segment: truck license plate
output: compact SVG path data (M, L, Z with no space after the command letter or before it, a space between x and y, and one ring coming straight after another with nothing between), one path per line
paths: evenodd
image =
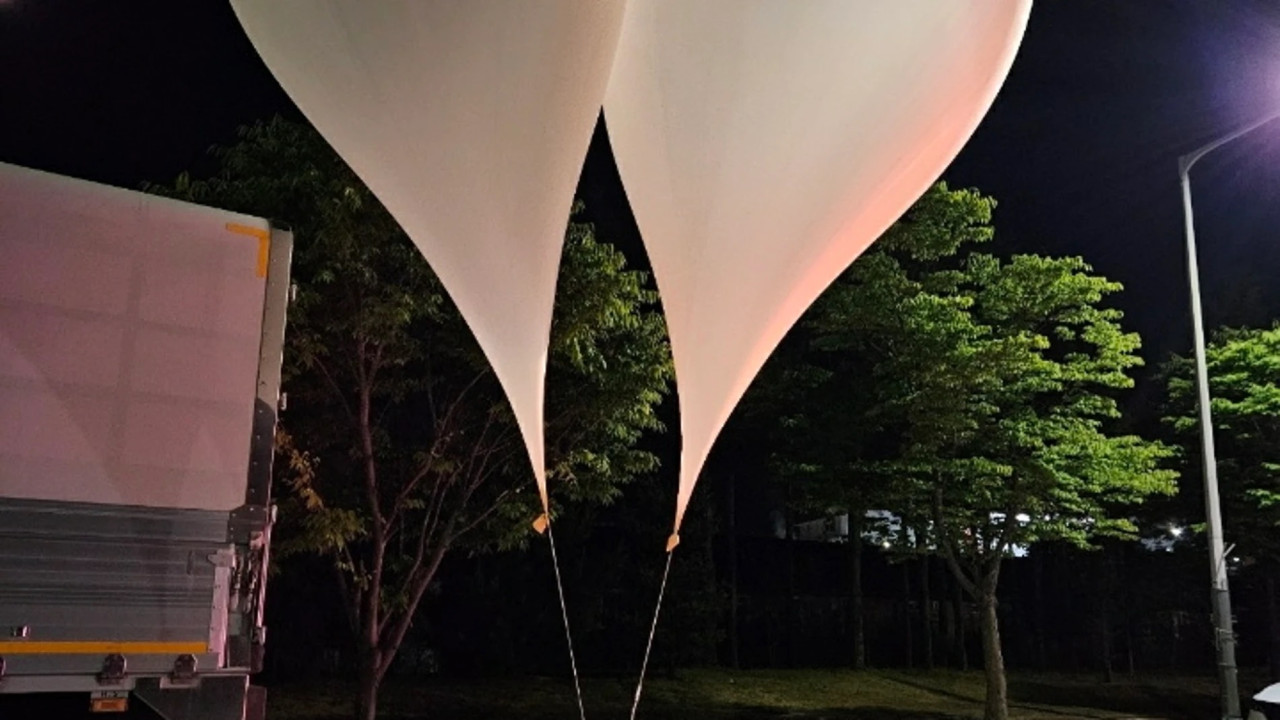
M100 691L93 691L90 696L90 711L94 713L116 713L127 712L128 706L129 692L124 690L104 690Z

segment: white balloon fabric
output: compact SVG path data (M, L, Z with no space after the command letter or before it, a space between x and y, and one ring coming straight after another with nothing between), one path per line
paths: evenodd
M238 18L269 69L309 120L378 197L422 251L468 323L508 395L525 440L545 510L547 506L543 432L544 380L557 272L572 198L602 101L623 17L622 0L544 0L512 3L463 0L231 0Z
M683 441L675 530L677 534L691 493L716 436L771 351L814 299L939 176L974 130L1006 76L1027 21L1030 0L894 0L879 2L840 0L629 0L605 103L605 117L615 158L652 264L667 319L675 365Z

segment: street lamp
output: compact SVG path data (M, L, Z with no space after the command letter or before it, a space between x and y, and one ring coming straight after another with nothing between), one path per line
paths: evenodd
M1232 617L1222 527L1210 402L1210 398L1191 197L1190 170L1197 161L1220 146L1256 129L1280 116L1278 112L1219 138L1179 158L1179 169L1184 210L1186 245L1193 329L1200 426L1201 431L1207 528L1211 577L1211 597L1222 698L1223 717L1233 719L1241 717Z

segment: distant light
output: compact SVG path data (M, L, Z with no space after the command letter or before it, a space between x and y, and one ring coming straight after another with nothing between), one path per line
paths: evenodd
M890 548L891 546L890 542L886 540L882 543L882 547L886 549Z
M1177 538L1181 536L1183 532L1183 528L1179 526L1171 526L1169 529L1170 534L1175 538Z

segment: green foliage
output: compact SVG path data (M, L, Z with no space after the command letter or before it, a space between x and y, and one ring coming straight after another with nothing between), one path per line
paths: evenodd
M962 277L952 291L967 307L941 335L944 343L929 342L927 363L920 365L894 363L916 393L944 400L920 404L910 393L895 399L907 420L905 458L924 460L925 482L934 492L932 515L942 542L955 542L955 529L968 534L967 554L1001 554L1013 545L1056 539L1087 548L1095 536L1127 536L1136 529L1125 516L1112 516L1111 508L1172 490L1173 473L1159 466L1169 449L1136 437L1110 435L1106 424L1119 416L1114 394L1133 385L1126 372L1139 364L1137 336L1119 328L1120 312L1098 304L1120 286L1089 274L1090 268L1078 258L1016 257L1009 261L974 253L963 260ZM905 475L919 482L919 467ZM921 337L940 334L924 326ZM909 498L921 494L908 482Z
M893 511L938 547L973 561L972 580L983 573L979 567L1006 554L1012 546L1057 539L1087 548L1095 536L1130 536L1135 527L1117 508L1172 489L1173 472L1160 468L1170 449L1137 437L1112 435L1108 427L1119 416L1115 395L1133 385L1127 372L1140 364L1138 335L1122 330L1120 312L1103 304L1120 286L1094 274L1081 259L1019 256L1006 260L972 249L990 238L993 201L976 192L937 185L826 293L805 319L805 341L770 371L758 398L795 393L806 399L801 413L784 418L782 471L805 478L808 508L879 507Z
M673 375L664 321L657 311L657 293L648 287L646 274L625 269L625 258L612 246L595 241L591 225L571 222L567 233L551 337L547 408L549 481L557 483L571 498L604 502L615 498L621 482L657 469L657 456L635 447L643 433L664 430L656 414Z
M1247 555L1272 562L1280 562L1280 452L1280 323L1269 328L1219 330L1207 347L1206 360L1210 380L1211 404L1224 521L1228 535ZM1187 447L1188 469L1202 467L1199 451L1199 422L1193 358L1177 357L1165 367L1168 393L1167 421ZM1198 479L1201 473L1192 471L1189 476Z
M774 466L782 477L794 480L793 504L804 513L849 513L855 522L866 509L885 508L887 487L872 463L896 458L888 406L883 400L886 384L898 387L901 381L884 363L885 358L921 350L905 344L920 333L915 324L944 331L967 306L967 300L949 295L960 275L947 262L965 245L989 240L992 201L971 190L952 191L940 184L921 197L912 213L896 223L823 295L767 365L747 401L748 410L770 422L776 418ZM867 332L892 320L903 323L896 336ZM909 305L913 312L898 314L900 302ZM933 400L950 401L946 394ZM923 403L917 408L927 417Z

